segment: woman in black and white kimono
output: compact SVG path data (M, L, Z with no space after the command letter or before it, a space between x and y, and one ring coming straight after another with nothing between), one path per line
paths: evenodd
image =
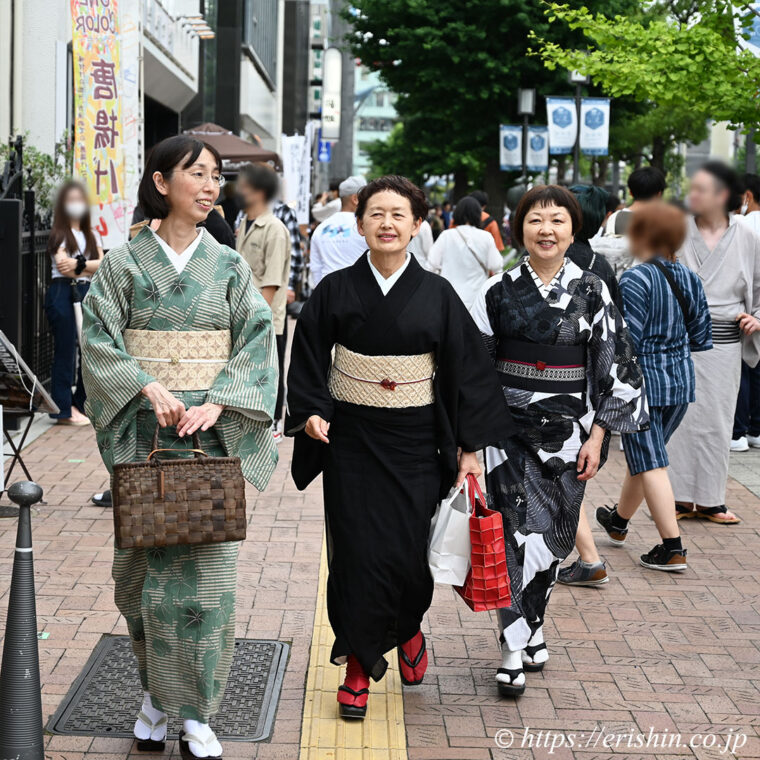
M564 255L581 226L582 216L577 200L568 190L557 186L536 186L523 197L514 216L513 235L529 254L512 269L487 281L471 311L491 354L517 430L515 437L486 448L486 483L490 500L503 516L512 595L512 606L499 610L503 661L496 675L500 693L514 697L525 690L524 670L541 670L548 657L542 631L546 605L556 579L559 564L573 548L585 486L605 461L611 430L635 432L647 426L648 414L641 373L627 328L604 283L595 274L582 270Z
M288 415L285 434L296 435L292 471L296 484L301 490L323 471L328 560L327 607L335 638L330 660L337 665L347 662L346 680L338 692L341 716L364 718L370 677L378 681L387 669L386 652L397 646L402 680L409 685L421 682L428 662L420 623L432 600L433 584L426 557L430 520L439 499L468 474L481 472L475 451L510 434L512 420L477 329L458 295L445 279L424 270L406 250L428 210L423 192L403 177L383 177L360 190L356 219L370 249L354 265L330 274L320 282L301 313L294 337L288 381Z

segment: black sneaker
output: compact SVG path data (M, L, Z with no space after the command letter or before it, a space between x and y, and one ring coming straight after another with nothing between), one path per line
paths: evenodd
M687 569L686 556L687 552L686 549L676 550L667 550L664 545L658 544L648 553L640 556L640 564L645 567L662 571L677 572L683 571Z
M628 528L621 529L612 525L610 517L615 510L616 505L611 508L606 506L600 507L596 510L596 521L606 532L611 543L618 546L624 544L628 532Z
M588 563L582 564L580 559L578 559L569 566L560 568L557 581L565 585L580 586L599 586L609 582L605 564L601 562L593 564Z
M91 502L97 506L109 508L112 507L112 499L110 490L100 493L95 494L91 499Z

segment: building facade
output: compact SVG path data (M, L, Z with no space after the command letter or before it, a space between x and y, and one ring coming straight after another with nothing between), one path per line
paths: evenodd
M353 162L353 174L366 175L371 168L368 149L375 141L386 141L398 119L395 108L396 94L388 89L378 72L371 71L364 66L358 65L355 72Z

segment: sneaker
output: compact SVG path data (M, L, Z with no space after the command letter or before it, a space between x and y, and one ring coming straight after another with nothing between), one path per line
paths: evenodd
M615 508L603 506L596 509L596 521L606 532L610 542L614 545L622 545L625 541L629 528L621 529L612 525L610 517Z
M594 563L583 563L580 558L568 566L560 568L557 581L565 585L580 586L599 586L609 582L609 578L606 572L606 567L604 562Z
M648 553L640 556L640 564L647 568L665 571L682 571L687 569L686 556L686 550L667 550L662 544L658 544Z
M749 445L748 440L746 436L743 436L737 439L732 439L730 445L730 452L745 452L749 450Z
M272 436L276 444L280 444L282 440L283 436L281 431L280 431L278 422L274 422L271 427Z
M746 438L748 443L751 448L760 448L760 436L747 435Z

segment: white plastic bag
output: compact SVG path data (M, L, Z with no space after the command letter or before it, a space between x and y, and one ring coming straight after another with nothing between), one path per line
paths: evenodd
M469 520L472 510L468 485L466 480L462 487L438 505L436 512L432 519L428 551L429 565L434 582L447 585L460 586L464 584L471 565L471 546Z

